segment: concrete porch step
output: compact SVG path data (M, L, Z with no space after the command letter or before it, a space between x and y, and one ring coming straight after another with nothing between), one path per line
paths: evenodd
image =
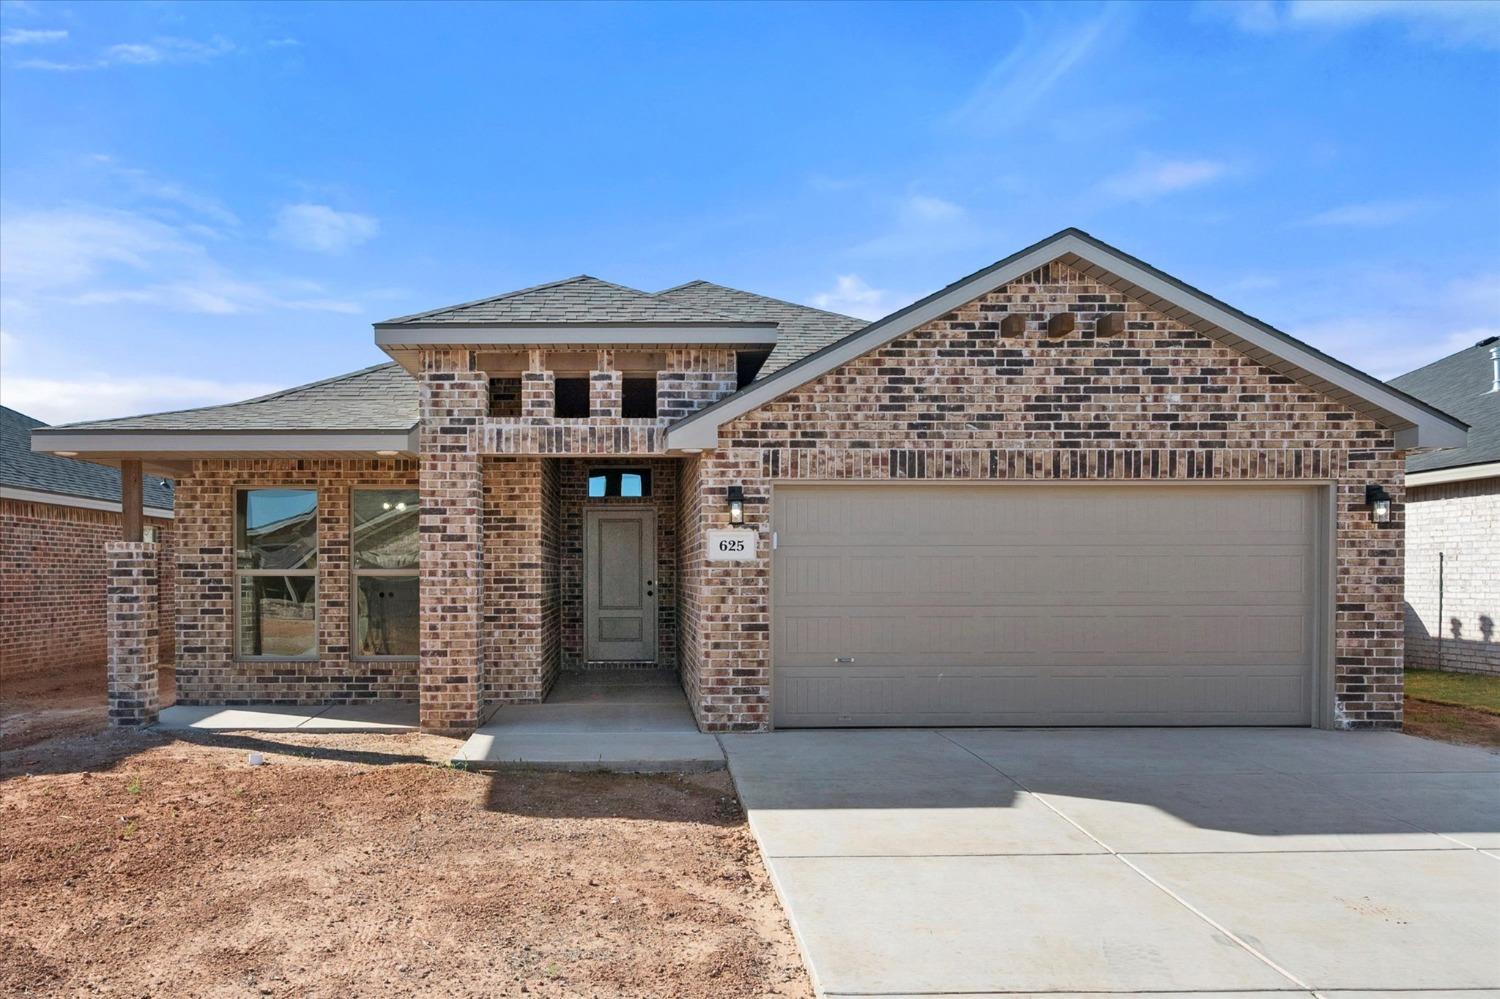
M415 703L382 701L362 704L293 706L268 704L173 706L162 709L154 728L164 731L185 730L212 731L295 731L301 733L396 733L417 731L418 707Z
M501 705L464 745L453 760L472 769L494 770L509 769L639 772L685 772L724 768L723 750L714 736L699 732L674 674L654 671L626 670L616 671L594 670L563 674L544 704Z

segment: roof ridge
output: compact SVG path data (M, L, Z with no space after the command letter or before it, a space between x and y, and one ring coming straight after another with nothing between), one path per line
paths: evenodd
M847 319L867 325L873 321L836 312L750 291L700 279L657 293L660 295L696 284L703 285L753 297L766 301L794 308L842 319Z
M226 408L266 402L300 391L342 381L387 368L399 367L398 362L391 361L370 366L351 372L289 387L245 400L172 410L132 414L123 416L51 426L47 429L65 429L94 426L126 420L131 420L147 417L170 416L211 411Z

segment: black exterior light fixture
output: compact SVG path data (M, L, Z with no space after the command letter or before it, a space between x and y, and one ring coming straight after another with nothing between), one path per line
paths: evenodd
M729 486L726 491L730 523L737 526L744 524L744 492L742 486Z
M1376 524L1384 525L1390 522L1392 514L1392 501L1390 495L1379 484L1367 484L1365 491L1365 503L1369 507L1372 521Z

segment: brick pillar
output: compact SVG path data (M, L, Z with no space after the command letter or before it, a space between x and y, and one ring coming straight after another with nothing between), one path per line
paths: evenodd
M555 414L555 378L553 372L545 368L545 351L532 350L529 355L529 369L522 374L521 395L521 417L551 419Z
M112 726L137 727L155 723L159 712L158 665L158 544L145 542L113 541L105 544L107 571L106 606L107 617L108 719Z
M421 659L419 668L420 726L426 732L463 735L477 727L481 708L483 660L482 648L483 480L479 447L482 422L488 407L488 383L484 374L473 370L465 352L437 352L424 358L421 392L420 476Z
M622 417L622 374L615 370L595 370L590 372L589 380L590 394L590 416L617 419Z

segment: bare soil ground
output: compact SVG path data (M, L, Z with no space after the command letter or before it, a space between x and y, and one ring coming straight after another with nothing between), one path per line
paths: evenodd
M83 713L67 735L56 715L43 727L54 736L0 752L0 994L164 996L543 996L654 997L811 996L811 987L726 775L478 774L442 766L458 743L432 736L243 734L179 738L102 729L102 712ZM267 766L248 766L249 750L265 753Z
M100 664L91 668L71 670L67 672L6 679L0 683L0 751L21 747L59 735L101 729L107 720L105 701L106 679L104 666ZM173 670L163 666L158 672L160 702L164 705L172 705L174 698Z
M1404 731L1408 734L1442 741L1496 748L1500 748L1500 715L1474 708L1431 702L1408 696L1404 702Z

